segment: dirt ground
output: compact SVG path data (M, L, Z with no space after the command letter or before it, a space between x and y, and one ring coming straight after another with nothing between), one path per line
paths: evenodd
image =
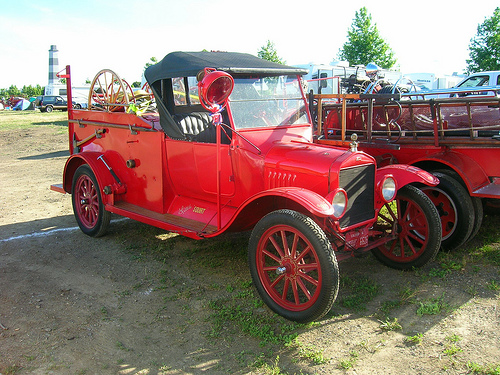
M344 277L336 304L328 317L314 324L292 328L297 337L293 345L266 343L244 328L243 321L216 318L213 302L226 298L232 291L249 281L244 242L234 237L212 240L200 251L200 241L176 237L134 221L114 217L108 235L97 239L87 237L77 229L72 213L71 196L49 191L50 184L62 182L62 172L67 155L67 134L64 126L51 126L40 122L30 128L0 131L0 374L321 374L462 374L471 373L500 374L500 310L499 305L500 265L468 256L465 251L456 256L448 273L437 261L422 270L404 273L382 266L370 255L340 263L340 272ZM369 280L376 292L363 308L350 307L346 302L350 288L348 280ZM252 314L269 316L279 325L285 321L259 305ZM485 225L473 246L481 246L485 240L488 220L500 221L494 216L485 218ZM217 254L227 248L234 247L230 256ZM433 313L423 313L425 307L437 307ZM492 243L493 249L500 253L500 244Z

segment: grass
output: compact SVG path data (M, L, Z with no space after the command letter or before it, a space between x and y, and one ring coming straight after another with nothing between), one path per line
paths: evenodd
M206 333L211 337L220 337L224 328L227 329L229 323L251 337L257 338L260 342L260 346L265 346L271 344L283 346L292 345L298 334L297 329L303 325L290 322L278 317L266 310L260 311L260 308L255 308L261 304L253 293L252 288L252 294L242 299L236 289L228 298L210 301L209 306L213 311L210 317L212 327L210 332Z
M304 359L311 361L313 365L318 365L325 364L329 362L329 359L324 356L324 350L319 349L317 348L313 345L307 345L305 346L301 345L299 349L299 356Z
M484 375L500 375L500 364L492 364L482 365L475 362L469 361L467 364L467 369L468 369L470 373Z
M404 340L407 343L418 345L420 345L422 344L424 335L422 333L418 333L418 334L411 336L405 337Z
M388 318L384 321L380 321L380 328L384 331L391 331L402 330L402 327L397 318L391 319Z
M356 351L351 351L349 357L340 360L337 367L340 369L346 370L350 369L354 367L359 357L359 353Z
M451 306L444 300L444 293L441 297L433 298L427 300L423 302L419 302L419 306L417 310L417 316L428 315L435 315L439 314L443 312L447 312L451 310Z
M367 304L375 298L379 294L380 286L372 280L366 277L358 277L340 276L340 290L347 294L341 299L340 303L347 308L359 312L367 309Z
M28 129L36 126L67 127L67 112L60 111L56 111L49 113L44 113L37 111L0 111L0 132L13 130L16 129Z

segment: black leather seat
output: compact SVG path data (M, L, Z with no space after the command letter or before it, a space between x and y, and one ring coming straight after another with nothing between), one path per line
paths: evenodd
M194 113L178 114L174 115L173 117L188 140L197 142L212 143L216 143L216 129L212 122L212 119L209 113L205 112L192 112ZM221 142L228 144L229 140L222 130Z

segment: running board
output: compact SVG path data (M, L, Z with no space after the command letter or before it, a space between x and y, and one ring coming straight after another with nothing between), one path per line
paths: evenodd
M64 194L66 194L66 191L64 189L62 184L54 184L50 186L50 190Z
M498 183L493 182L479 189L475 190L472 194L472 196L477 196L485 198L492 198L499 199L500 197L500 184Z
M117 214L123 216L154 226L167 230L171 232L175 232L194 239L201 239L206 235L211 234L217 231L217 227L206 223L193 220L170 214L163 214L143 208L133 204L121 201L117 201L114 205L106 205L106 210Z

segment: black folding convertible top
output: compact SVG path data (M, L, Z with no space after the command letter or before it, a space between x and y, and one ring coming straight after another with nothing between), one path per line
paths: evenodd
M261 59L250 54L230 52L172 52L164 57L161 61L145 70L145 77L150 86L155 82L162 79L191 76L196 76L199 71L207 67L227 72L234 75L241 74L289 75L302 75L307 73L306 70L276 63Z
M266 76L289 75L302 75L308 72L303 69L284 65L264 60L249 54L229 52L174 52L167 55L158 63L149 67L145 71L145 77L155 96L158 111L160 115L160 125L168 136L174 139L186 139L185 135L180 129L174 118L178 111L194 110L190 107L182 108L182 106L174 107L173 102L171 82L173 78L188 77L195 77L202 70L208 67L223 71L235 76L249 75ZM163 80L171 81L165 85L159 83ZM165 86L169 88L164 90Z

